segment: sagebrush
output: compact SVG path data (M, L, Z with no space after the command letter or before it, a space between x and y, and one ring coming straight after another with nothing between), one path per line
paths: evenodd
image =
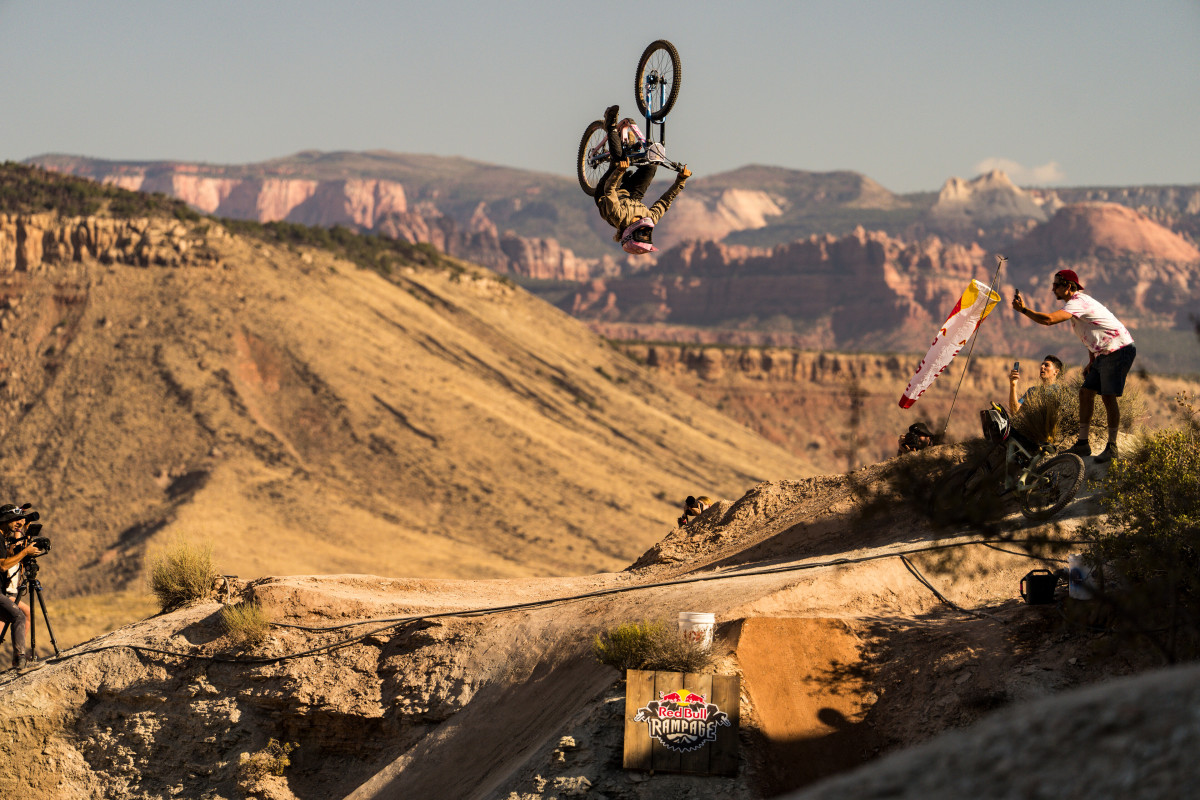
M623 671L631 669L680 672L702 672L711 666L712 658L710 650L699 643L682 637L675 627L662 620L644 621L618 625L596 636L593 645L593 653L598 661Z
M158 600L162 611L170 610L211 596L218 576L212 562L212 545L179 540L152 559L148 566L149 587Z
M1049 389L1031 392L1013 418L1013 427L1037 442L1047 441L1059 444L1073 440L1078 436L1079 416L1079 392L1083 382L1082 370L1071 370ZM1140 390L1129 381L1117 403L1120 414L1120 431L1129 432L1147 416L1147 406ZM1108 428L1107 412L1101 399L1097 396L1090 427L1092 434L1104 434Z
M221 618L229 643L236 648L245 648L254 646L266 640L270 627L270 619L259 603L252 601L245 601L232 605L225 606L221 611Z

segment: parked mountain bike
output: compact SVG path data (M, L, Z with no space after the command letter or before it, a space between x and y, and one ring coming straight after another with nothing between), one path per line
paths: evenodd
M1032 520L1043 521L1061 512L1075 497L1083 480L1085 465L1080 456L1069 453L1056 453L1056 448L1047 443L1038 444L1016 430L1004 408L993 402L990 408L980 412L984 437L991 445L984 454L972 462L951 469L933 495L933 509L936 516L945 521L966 519L981 508L988 492L999 499L1016 494L1023 515Z
M636 124L618 127L618 132L623 144L622 158L629 161L631 168L653 163L681 172L685 165L667 159L665 148L665 118L674 106L680 92L682 73L680 56L674 45L663 39L649 44L640 57L635 78L635 98L638 109L645 118L645 134ZM578 148L577 175L581 187L586 194L593 196L612 159L603 120L595 120L587 126Z

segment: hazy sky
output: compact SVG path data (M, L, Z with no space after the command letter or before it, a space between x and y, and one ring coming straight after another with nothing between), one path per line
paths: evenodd
M819 0L784 2L479 2L417 2L161 0L0 0L0 159L18 160L49 152L128 160L172 159L244 164L306 150L385 150L462 156L486 162L571 175L580 134L609 102L632 108L636 60L647 43L667 37L683 55L683 92L668 120L668 152L701 175L755 163L818 171L848 169L864 173L894 191L936 190L950 176L970 177L998 165L1024 185L1200 184L1200 0L877 1Z

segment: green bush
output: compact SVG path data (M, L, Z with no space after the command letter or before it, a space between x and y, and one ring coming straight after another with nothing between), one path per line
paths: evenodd
M1190 424L1182 428L1157 432L1146 437L1137 449L1126 457L1113 462L1103 483L1104 501L1116 531L1103 534L1099 544L1100 555L1110 560L1121 560L1129 576L1140 580L1168 574L1181 582L1181 587L1200 598L1200 433Z
M201 545L179 540L152 559L148 567L150 589L158 600L164 612L211 596L217 576L212 563L212 546L207 544Z
M683 638L675 628L660 620L618 625L596 636L593 645L593 653L597 660L622 671L633 669L695 673L705 670L711 665L712 657L710 651L699 643Z
M1129 583L1121 599L1125 611L1142 619L1141 628L1153 628L1168 611L1174 619L1191 618L1193 640L1200 632L1194 621L1200 620L1200 427L1193 405L1181 401L1186 423L1180 428L1155 432L1147 436L1134 451L1112 463L1102 485L1102 500L1109 513L1109 526L1089 530L1096 538L1090 554L1094 563L1110 563ZM1164 652L1172 661L1180 644L1173 634Z
M182 201L157 193L150 194L125 190L82 178L7 161L0 165L0 212L27 214L54 211L63 216L87 216L98 214L113 217L138 217L170 213L180 220L198 220L201 216Z
M259 603L252 601L246 601L221 608L221 619L230 643L236 648L247 648L259 644L267 638L270 627L270 620Z

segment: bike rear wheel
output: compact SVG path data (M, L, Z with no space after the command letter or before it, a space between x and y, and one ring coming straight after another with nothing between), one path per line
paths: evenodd
M602 120L596 120L587 127L580 142L577 165L577 176L581 187L587 195L594 196L600 181L608 169L610 162L607 140L607 134Z
M947 472L942 482L933 493L932 504L932 512L935 521L944 524L963 521L968 517L973 500L977 498L981 485L977 475L977 466L967 465L960 465Z
M1062 453L1048 460L1036 468L1033 481L1021 495L1020 502L1022 512L1027 518L1037 521L1049 519L1062 511L1074 498L1082 482L1085 471L1084 461L1077 455L1069 453Z
M635 82L635 99L640 112L654 122L661 121L670 111L678 98L682 77L681 60L676 47L667 40L657 40L647 47L639 60Z

